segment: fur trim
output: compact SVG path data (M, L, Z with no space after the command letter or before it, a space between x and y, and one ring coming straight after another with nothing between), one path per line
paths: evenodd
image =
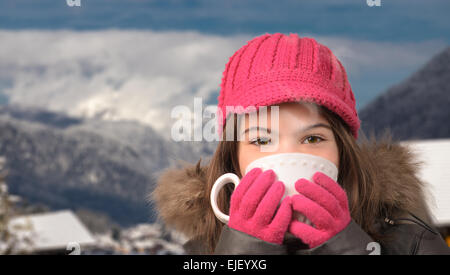
M387 211L386 215L391 219L399 218L408 215L408 212L413 213L427 222L431 224L431 219L425 197L426 183L420 180L417 174L422 163L418 161L414 153L410 147L396 143L393 143L389 140L378 142L365 140L360 146L363 154L369 156L373 164L375 171L375 178L372 186L375 190L376 195L373 199L378 202L381 208Z
M206 173L207 167L201 167L199 162L195 165L186 165L182 168L175 168L169 169L162 173L158 180L158 184L152 193L150 199L154 201L159 217L167 225L184 234L186 237L191 238L201 235L204 231L206 221L205 218L209 210L210 206L206 188Z
M408 147L387 141L379 143L372 141L364 141L360 146L363 153L370 157L376 172L376 177L373 184L376 194L373 199L378 201L381 209L387 211L388 218L397 218L410 212L422 218L427 222L431 221L425 200L424 191L424 183L419 180L416 174L419 168L420 163L416 162L414 155ZM185 165L185 167L168 169L160 176L156 187L151 196L155 203L159 216L165 224L184 234L189 238L194 238L203 234L206 227L205 217L210 209L209 197L206 188L206 176L207 166L201 166L200 161L195 165ZM368 213L369 216L375 213ZM373 217L378 219L383 217Z

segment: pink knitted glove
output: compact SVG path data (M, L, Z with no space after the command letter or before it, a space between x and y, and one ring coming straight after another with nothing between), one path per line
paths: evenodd
M284 184L280 181L275 181L276 175L272 170L263 171L259 168L254 168L244 176L232 195L230 205L230 217L228 225L229 227L260 239L267 242L278 244L282 244L284 236L288 229L292 215L291 202L290 198L284 199L277 212L277 207L284 194L285 190Z
M311 248L318 246L330 239L345 228L350 223L351 218L348 206L348 200L345 191L332 179L326 175L320 172L316 172L313 177L313 183L303 178L299 180L295 183L295 188L300 194L292 196L292 202L293 210L301 213L313 223L314 227L295 220L292 221L288 231L301 240Z

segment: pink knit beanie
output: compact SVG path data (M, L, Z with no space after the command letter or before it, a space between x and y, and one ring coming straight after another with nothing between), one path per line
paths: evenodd
M249 106L269 106L285 102L300 101L314 102L319 105L323 106L340 116L349 126L354 137L357 138L360 124L355 105L355 99L344 68L328 47L320 44L311 38L301 38L296 34L285 35L280 33L262 35L251 40L237 51L230 58L223 73L220 92L218 99L218 112L221 111L222 119L218 115L218 132L220 137L228 115L226 106L241 106L245 109Z

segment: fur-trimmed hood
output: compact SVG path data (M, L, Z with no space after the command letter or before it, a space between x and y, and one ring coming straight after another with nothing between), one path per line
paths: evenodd
M411 212L429 222L431 221L426 203L425 194L426 187L424 182L420 181L417 175L420 163L416 159L412 151L406 146L391 142L368 142L359 145L364 154L370 157L376 172L376 177L373 183L373 187L376 191L373 199L378 201L381 209L395 209L395 213L391 213L393 218L400 212ZM188 238L195 238L203 234L207 226L205 218L211 210L208 191L206 187L206 177L208 166L203 166L199 160L195 165L191 164L165 170L160 176L156 187L150 197L154 204L161 220L169 227L184 234Z

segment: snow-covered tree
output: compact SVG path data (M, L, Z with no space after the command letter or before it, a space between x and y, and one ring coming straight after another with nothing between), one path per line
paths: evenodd
M0 156L0 254L25 254L31 252L33 229L31 225L11 225L11 220L14 215L14 201L8 192L8 188L5 179L6 173L4 170L5 158Z

